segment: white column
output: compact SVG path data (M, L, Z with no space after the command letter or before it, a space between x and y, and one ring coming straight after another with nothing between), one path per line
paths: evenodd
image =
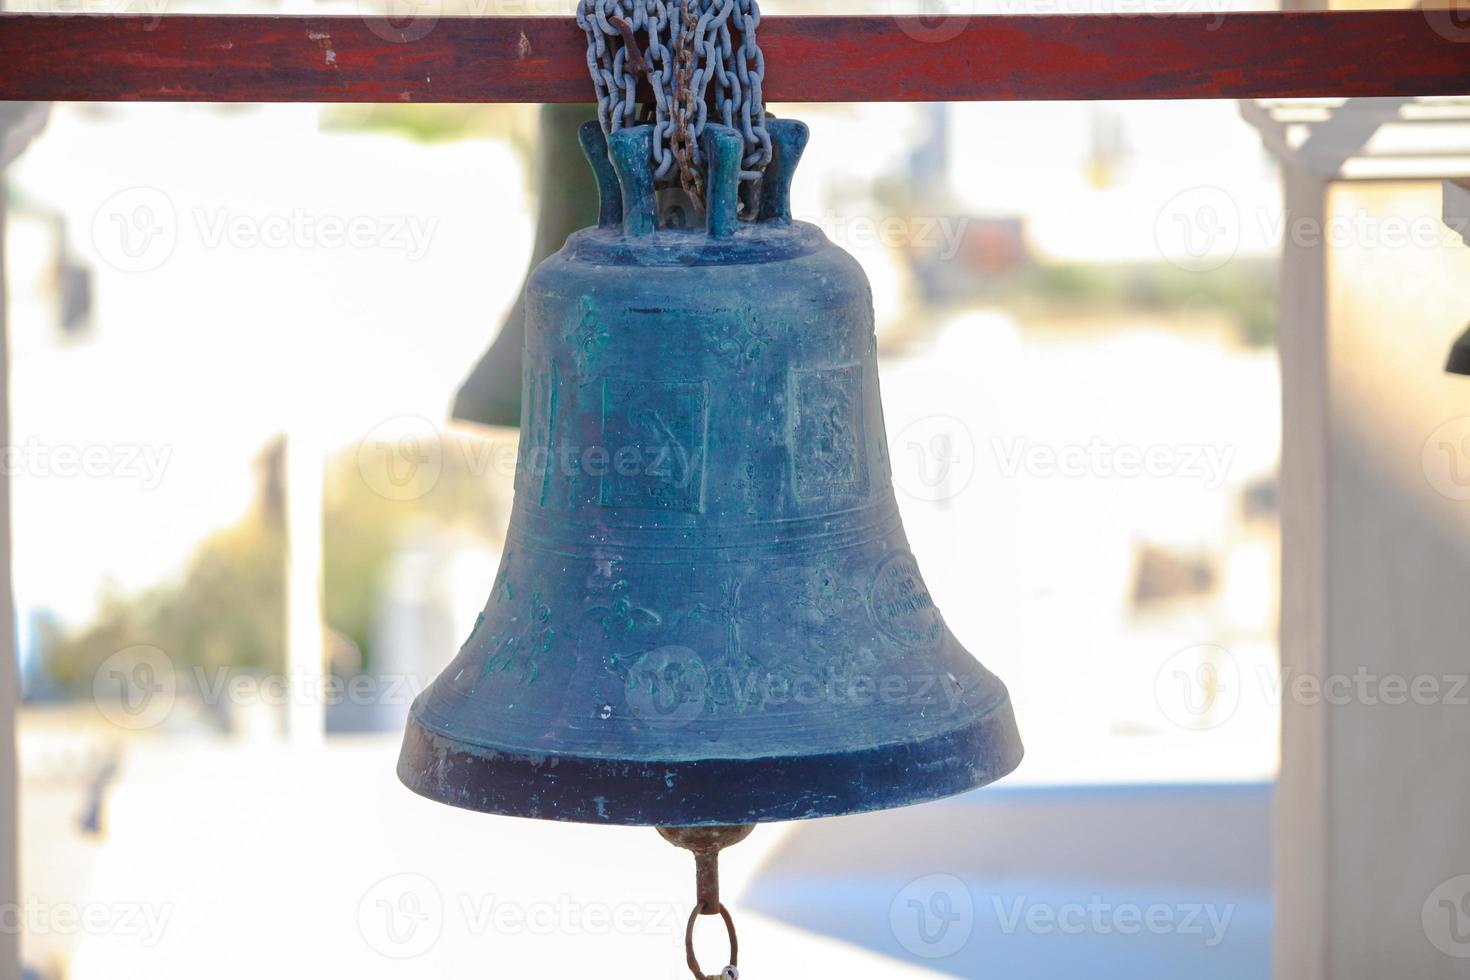
M18 852L18 775L15 738L16 716L19 698L18 656L16 646L12 574L10 481L7 475L0 475L0 905L19 907ZM7 291L4 285L5 239L4 204L0 201L0 446L9 443L9 366L7 308ZM0 976L20 976L19 934L12 930L0 930Z
M297 745L319 744L323 739L325 722L325 686L323 592L323 477L324 455L320 442L299 427L288 434L286 446L286 608L287 612L286 661L291 690L286 719L287 736Z
M1283 411L1281 485L1282 556L1280 653L1283 676L1324 677L1328 663L1325 626L1327 594L1329 392L1326 302L1326 256L1323 247L1298 244L1287 234L1282 247L1278 342L1281 365ZM1328 717L1323 708L1282 700L1281 768L1276 792L1275 873L1275 976L1281 980L1330 980L1326 922L1330 901L1329 858L1332 829L1327 810ZM1286 228L1296 221L1322 221L1326 211L1326 184L1320 177L1286 163L1283 168Z
M1433 227L1439 201L1430 182L1376 183L1332 181L1291 168L1287 178L1288 229L1350 228L1330 245L1285 238L1280 339L1284 386L1282 663L1287 679L1282 700L1283 756L1278 788L1276 974L1283 980L1448 980L1470 976L1470 770L1465 763L1470 731L1470 380L1442 373L1449 344L1470 316L1470 252L1448 239L1398 238L1395 229Z
M16 723L19 700L19 672L12 579L11 494L9 474L0 474L0 907L19 908L21 903L19 875L19 777L16 754ZM50 109L47 103L0 103L0 176L7 164L43 129ZM5 281L5 200L0 193L0 446L10 443L9 410L8 292ZM20 936L12 930L0 930L0 977L20 976Z

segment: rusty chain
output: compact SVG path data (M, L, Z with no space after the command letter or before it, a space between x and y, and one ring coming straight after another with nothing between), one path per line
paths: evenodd
M756 182L771 158L771 141L766 129L762 87L765 63L756 36L760 15L756 0L579 0L576 19L588 37L587 61L597 98L599 122L607 134L641 122L639 80L645 78L652 103L654 176L659 186L681 186L698 202L702 194L705 159L699 142L712 106L720 122L741 132L745 143L740 180Z
M679 0L680 17L683 27L675 46L675 75L676 81L673 110L674 129L670 142L672 151L678 166L681 185L698 207L703 209L703 183L695 157L695 137L689 129L697 110L693 86L694 54L692 41L697 25L690 0Z

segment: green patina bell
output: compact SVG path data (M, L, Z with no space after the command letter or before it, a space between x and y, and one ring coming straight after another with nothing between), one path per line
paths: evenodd
M399 765L401 780L418 793L456 806L517 816L617 824L706 827L829 816L926 801L986 784L1015 768L1022 752L1005 686L960 645L937 610L906 541L893 490L879 391L870 290L857 263L812 225L791 221L787 191L808 132L799 121L772 120L773 159L739 220L741 135L712 123L702 133L708 168L704 214L654 187L650 126L623 128L607 140L594 122L579 131L601 191L600 220L539 265L527 283L519 458L505 554L488 602L452 665L415 701Z

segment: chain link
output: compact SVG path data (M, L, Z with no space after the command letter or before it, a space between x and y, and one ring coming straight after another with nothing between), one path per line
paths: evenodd
M766 126L762 89L765 62L756 37L760 16L757 0L579 0L576 19L588 38L587 63L597 97L599 122L607 135L639 122L639 75L645 77L653 98L653 174L659 186L681 185L698 202L702 194L705 161L699 142L713 104L719 122L741 132L744 140L740 180L757 181L773 154ZM640 37L647 50L638 50Z
M693 77L695 52L693 44L697 23L690 0L679 0L680 18L682 29L675 47L676 83L673 110L674 127L671 148L678 165L681 185L698 207L703 208L703 182L695 158L697 140L691 129L692 116L697 123L698 108L695 104Z

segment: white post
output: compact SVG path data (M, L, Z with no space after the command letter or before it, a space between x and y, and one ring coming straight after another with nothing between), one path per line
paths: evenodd
M322 743L325 729L325 685L323 593L323 477L324 455L320 443L298 427L287 435L285 456L286 594L287 624L286 659L290 690L286 722L287 735L293 744L305 746Z
M19 909L18 850L19 789L15 737L16 718L19 698L18 658L16 646L12 575L10 481L8 474L0 474L0 904ZM0 446L9 443L9 390L7 292L4 284L5 238L4 203L0 200ZM19 934L13 929L0 930L0 976L20 976Z
M10 476L0 473L0 908L21 908L19 873L19 776L16 752L16 725L19 701L19 671L12 578L11 509ZM43 129L50 109L47 103L0 103L0 172ZM5 281L5 199L0 192L0 446L9 445L9 409L8 292ZM14 929L0 929L0 977L19 977L21 968L19 935Z
M1243 103L1242 111L1283 165L1285 199L1279 340L1283 386L1281 663L1282 746L1275 829L1275 973L1280 980L1435 980L1470 976L1470 836L1463 831L1470 793L1462 747L1470 743L1470 486L1470 381L1442 373L1450 343L1470 314L1470 294L1459 288L1470 272L1470 250L1459 252L1435 226L1427 175L1467 176L1464 135L1470 125L1470 100L1353 99ZM1470 193L1449 188L1446 216L1470 218Z
M1328 590L1329 440L1329 356L1326 308L1326 255L1321 245L1306 245L1286 234L1282 246L1278 341L1282 380L1281 538L1282 542L1280 654L1283 676L1324 677L1328 666L1325 620ZM1281 763L1276 795L1275 867L1275 976L1281 980L1330 980L1326 924L1330 904L1329 857L1332 828L1328 812L1328 716L1322 705L1299 704L1283 697ZM1285 222L1322 222L1327 208L1325 180L1301 168L1284 163Z
M1470 380L1443 374L1444 357L1470 311L1470 298L1455 289L1470 269L1470 258L1446 239L1390 238L1395 227L1421 227L1435 218L1426 184L1363 184L1288 164L1280 345L1283 376L1282 754L1276 830L1276 971L1281 980L1442 980L1470 975L1470 840L1465 830L1470 788L1465 752L1470 734ZM1330 238L1315 231L1345 227L1363 230Z

